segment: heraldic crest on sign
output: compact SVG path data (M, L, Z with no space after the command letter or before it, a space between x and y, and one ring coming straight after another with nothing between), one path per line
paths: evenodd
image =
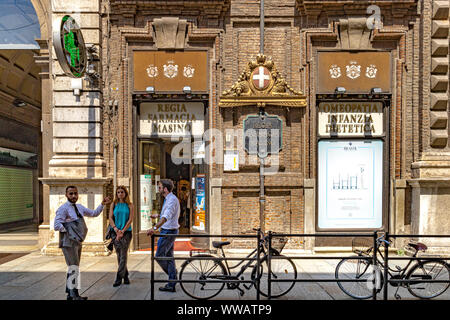
M262 54L258 54L255 60L249 62L246 68L242 73L236 83L232 86L230 90L224 91L222 95L223 97L254 96L291 96L289 95L303 96L303 93L294 91L282 77L276 68L271 57L268 57Z

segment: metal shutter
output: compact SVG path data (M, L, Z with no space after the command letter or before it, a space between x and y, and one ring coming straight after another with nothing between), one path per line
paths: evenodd
M33 219L33 177L32 170L2 167L0 165L0 224L24 220Z

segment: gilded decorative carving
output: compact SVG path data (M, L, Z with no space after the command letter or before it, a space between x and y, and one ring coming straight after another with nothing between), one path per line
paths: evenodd
M222 107L230 107L248 105L264 106L267 104L294 107L306 106L306 99L302 92L298 92L291 88L283 78L277 69L271 57L262 54L258 54L255 60L250 61L245 69L241 74L237 82L234 83L230 89L223 92L221 98L219 105Z

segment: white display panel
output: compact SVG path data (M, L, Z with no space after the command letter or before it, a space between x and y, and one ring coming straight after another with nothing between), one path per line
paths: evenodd
M152 175L140 175L140 220L141 232L152 228L152 224L151 216L152 212L152 204L153 196L152 198L153 193L152 186Z
M325 229L367 229L378 228L382 227L383 187L383 142L379 140L321 140L318 145L318 227Z

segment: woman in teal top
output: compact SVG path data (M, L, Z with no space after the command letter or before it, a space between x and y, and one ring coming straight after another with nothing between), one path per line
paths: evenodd
M116 250L118 262L118 270L115 281L113 285L115 287L121 285L123 279L125 285L130 283L128 276L129 274L127 268L127 259L128 249L132 238L131 229L134 213L134 207L130 200L128 191L125 186L118 186L116 190L116 196L110 208L109 217L110 226L111 225L116 233L116 237L113 243Z

